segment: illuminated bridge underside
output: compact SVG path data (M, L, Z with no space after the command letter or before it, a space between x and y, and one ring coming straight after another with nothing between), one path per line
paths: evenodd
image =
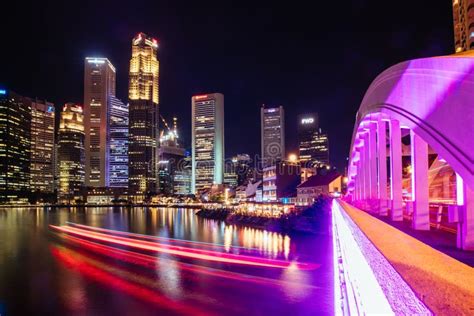
M409 130L411 154L411 171L412 197L408 204L414 229L429 230L428 154L430 148L434 151L451 166L456 174L456 192L457 206L452 214L457 213L455 222L459 222L458 235L458 247L465 249L474 249L474 58L474 53L464 53L451 56L428 58L409 61L398 64L381 73L372 83L367 91L357 114L351 146L350 162L348 168L349 177L348 196L358 206L381 215L389 215L393 221L403 220L403 209L407 210L402 199L402 148L401 141L402 129ZM386 161L390 157L388 171Z

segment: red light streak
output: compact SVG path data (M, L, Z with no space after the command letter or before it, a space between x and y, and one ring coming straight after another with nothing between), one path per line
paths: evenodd
M81 228L87 230L103 232L107 234L127 236L129 237L136 238L151 240L156 241L163 241L173 243L179 243L201 247L218 248L223 249L227 248L224 245L214 244L202 242L198 242L178 239L146 235L127 232L107 229L96 227L89 226L73 223L66 222L69 226ZM258 250L257 248L241 247L233 246L229 246L229 248L235 248L249 250Z
M209 315L208 311L205 313L196 309L179 303L158 295L156 292L142 286L129 282L102 270L83 260L78 259L77 256L73 256L68 252L56 246L52 246L51 249L52 255L66 266L79 272L96 281L105 285L121 291L127 294L145 301L156 304L182 314L197 315Z
M172 246L165 244L155 243L127 238L114 236L93 232L71 227L62 227L50 225L51 228L59 231L93 239L143 250L165 253L182 257L216 262L254 266L258 266L272 268L287 268L292 266L292 262L271 259L259 258L241 255L237 255L218 252L213 251L193 249L188 247ZM309 263L294 263L300 269L315 269L320 265Z
M86 249L97 253L104 256L113 258L144 267L156 266L160 261L169 261L169 259L163 259L148 255L120 249L89 241L68 235L64 235L63 238L77 244ZM283 286L293 282L289 282L266 278L255 276L250 276L239 273L227 271L223 271L207 267L202 267L190 264L179 262L174 262L179 268L179 270L208 275L213 277L217 277L252 283L257 283L263 285ZM298 284L298 286L303 286L306 288L315 288L315 286Z

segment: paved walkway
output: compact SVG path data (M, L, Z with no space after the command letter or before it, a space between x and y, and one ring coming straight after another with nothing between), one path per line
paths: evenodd
M403 278L412 288L417 296L428 306L435 315L474 315L474 269L470 266L463 263L425 243L420 239L411 236L411 232L406 233L396 227L390 223L381 220L344 202L340 202L346 212L370 240L392 265ZM429 239L442 240L442 238L432 238L428 235ZM428 234L432 232L424 232Z
M389 217L385 216L378 216L371 214L373 216L396 228L430 246L433 248L450 256L457 260L474 267L474 251L462 251L456 247L456 235L445 231L439 230L433 228L429 231L418 231L411 228L411 222L406 220L399 222L391 221Z

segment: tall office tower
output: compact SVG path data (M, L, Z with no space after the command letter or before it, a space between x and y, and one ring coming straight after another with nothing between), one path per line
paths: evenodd
M205 190L210 189L213 184L223 184L224 162L224 95L219 93L210 94L193 96L192 99L192 193L199 193Z
M185 149L180 146L178 142L177 121L176 116L173 120L173 128L170 128L165 122L165 126L169 129L166 134L162 130L160 137L160 145L158 150L158 154L159 192L163 194L173 194L174 190L174 178L175 172L179 170L181 162L185 157Z
M84 121L83 108L73 103L66 103L61 113L58 137L58 153L59 175L59 200L62 202L69 202L80 199L80 194L85 182L85 161L84 140L85 136L84 131Z
M54 192L54 176L55 168L54 164L55 158L55 109L54 104L45 101L35 100L28 100L30 104L32 117L31 122L31 163L30 167L31 177L30 183L31 191L36 191L44 193L50 193Z
M453 15L454 29L455 51L457 53L473 49L474 47L474 0L453 0Z
M315 149L314 161L318 164L328 165L330 164L329 155L329 143L328 136L325 132L324 134L319 128L319 132L313 136L314 149Z
M30 188L30 139L31 109L28 103L24 102L24 98L11 91L0 89L0 203L26 203L28 200L28 195Z
M178 163L177 168L174 173L173 180L173 193L177 195L188 195L192 194L192 188L191 190L192 184L192 159L189 151L187 151L184 158Z
M134 200L140 200L146 195L156 193L158 180L157 155L158 140L159 96L159 62L157 58L157 53L158 45L156 40L141 33L132 39L132 56L130 62L129 85L129 192Z
M298 132L299 154L299 160L303 165L310 164L316 159L316 150L314 142L314 135L318 134L319 124L319 118L317 113L309 113L311 114L298 115Z
M109 96L115 96L115 91L116 87L115 82L115 68L107 58L86 57L84 67L84 116L85 138L85 176L86 186L97 187L104 187L109 185L107 177L108 167L108 154L109 148L107 140L109 129L109 120L110 108L108 104Z
M108 158L107 162L108 166L106 177L106 183L111 187L115 187L128 188L128 130L129 124L128 111L128 106L114 96L110 95L108 101L109 110L108 119Z
M271 108L267 108L262 104L261 111L261 147L262 161L265 166L274 164L277 161L282 161L285 157L285 139L284 116L284 110L282 106Z

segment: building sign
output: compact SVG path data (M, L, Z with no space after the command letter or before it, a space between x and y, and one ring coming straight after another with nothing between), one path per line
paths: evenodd
M302 124L310 124L314 123L314 118L303 118L301 121Z
M208 98L208 95L197 95L199 96L195 96L196 101L197 100L206 99Z

